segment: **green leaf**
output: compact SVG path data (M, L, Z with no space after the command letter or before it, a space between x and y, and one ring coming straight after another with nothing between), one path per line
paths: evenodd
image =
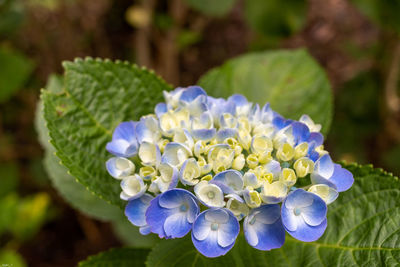
M328 207L328 227L322 238L315 242L307 243L299 241L287 235L285 244L282 248L264 252L254 249L248 245L241 235L233 249L225 256L215 259L208 259L198 253L193 246L189 237L183 239L167 240L160 243L152 250L147 259L147 265L152 267L161 266L244 266L248 267L255 266L397 266L400 261L400 240L398 234L400 230L400 184L399 179L379 169L375 169L368 165L362 166L353 164L344 166L354 174L355 182L351 190L341 193L336 201Z
M153 234L143 235L139 233L139 227L132 225L126 217L112 223L112 227L116 236L125 244L131 247L140 248L151 248L161 240L157 235Z
M200 79L199 84L211 95L217 97L227 97L235 93L239 93L244 95L251 101L263 105L267 102L271 103L271 108L288 118L297 119L303 114L307 114L316 122L322 124L322 132L326 134L329 129L332 117L332 106L333 98L329 82L323 70L305 50L281 50L258 53L250 53L228 61L221 66L213 69Z
M192 8L207 15L212 16L216 16L218 17L226 15L232 8L236 1L237 0L217 0L219 1L211 0L186 0L186 3Z
M162 90L170 90L170 86L152 72L127 63L87 58L64 63L65 73L65 83L62 93L53 93L49 91L43 91L42 96L44 103L44 114L52 143L56 149L56 153L71 174L90 191L106 201L124 207L124 202L118 197L121 191L119 181L111 177L107 172L105 166L106 160L112 156L105 149L106 143L111 140L113 131L120 122L130 120L138 120L141 116L153 112L155 104L163 100Z
M18 200L17 210L13 222L9 225L9 229L14 236L20 240L23 241L27 240L31 238L37 233L48 218L50 205L50 196L46 193L38 193Z
M9 49L4 48L0 48L0 66L3 66L0 72L0 103L8 100L12 95L16 91L21 88L29 77L33 69L33 65L32 61L19 52L13 51Z
M39 100L37 107L35 120L35 124L39 139L41 144L45 150L44 165L46 171L53 185L64 199L73 207L88 216L104 221L117 220L121 220L125 217L121 209L101 199L89 191L73 177L68 173L68 169L60 163L60 159L55 154L55 149L50 142L50 138L48 134L48 130L43 115L43 102ZM51 75L45 89L53 93L62 92L63 88L63 82L62 77Z
M288 36L297 31L303 26L306 18L306 9L307 5L305 1L301 0L286 0L284 4L278 0L245 0L245 18L252 29L259 33L264 34L269 37L274 36Z
M18 183L18 167L16 163L14 162L10 162L12 163L8 163L0 164L0 197L2 197L16 190Z
M27 266L22 256L17 252L12 250L4 249L5 250L0 250L0 262L2 265L0 266L9 267L23 267Z
M113 249L106 252L103 252L94 256L91 256L86 260L79 263L79 267L110 267L119 266L117 267L145 266L144 263L149 250L143 249L121 248Z

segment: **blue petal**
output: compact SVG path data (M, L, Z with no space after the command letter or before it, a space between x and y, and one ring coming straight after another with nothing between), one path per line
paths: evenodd
M217 136L216 137L218 142L222 143L225 139L230 138L235 138L237 134L237 130L236 129L226 128L225 129L221 129L217 132Z
M141 197L140 198L129 201L125 209L125 214L130 222L135 225L138 226L146 226L147 224L145 215L146 211L150 204L150 202L153 198L150 194L146 194Z
M252 210L251 214L245 218L244 225L243 224L246 240L255 248L261 250L269 250L279 248L284 244L285 240L285 231L282 222L280 218L280 207L276 203L271 205L263 205L258 208ZM252 215L256 216L255 221L251 225L248 218L252 218ZM255 212L259 212L258 214L254 215ZM258 240L250 240L255 238ZM264 222L271 222L269 223L262 223Z
M192 234L192 240L194 245L198 251L202 254L207 257L216 257L224 255L233 247L237 236L239 234L240 228L239 224L237 220L231 212L224 209L222 209L227 211L229 214L228 226L224 226L224 230L219 235L219 230L217 231L210 230L208 236L203 240L199 240L195 238L200 236L205 237L200 234L194 234L204 230L204 226L207 226L205 216L210 210L206 210L199 215L193 225ZM233 238L233 242L225 247L221 246L219 242L224 244L226 243L230 243ZM229 230L229 234L225 235L228 232L225 230ZM224 238L221 237L224 236Z
M295 143L298 144L306 141L309 139L310 133L309 128L304 124L296 121L292 123L292 125L293 135L295 139Z
M173 238L180 238L184 236L191 230L192 224L187 221L186 213L179 212L172 215L171 215L165 220L164 225L164 230L167 236Z
M155 112L158 118L160 118L163 114L167 112L168 108L167 110L167 105L164 103L158 103L155 108Z
M131 143L123 139L116 139L109 142L107 143L106 148L107 151L119 157L131 157L137 154L138 146L137 142L136 141Z
M313 161L316 162L319 158L319 153L315 151L311 151L308 153L308 157Z
M122 139L125 140L130 143L132 143L136 142L136 136L135 129L137 122L130 121L126 122L123 122L118 125L114 131L112 140L118 139Z
M311 132L308 138L308 142L310 143L314 142L315 146L316 147L317 147L323 144L324 138L322 134L318 132Z
M178 207L184 203L188 202L188 199L192 198L194 200L197 198L190 192L186 190L178 188L176 188L167 191L160 195L159 204L162 207L170 209Z
M151 230L150 226L146 225L147 226L143 226L139 228L139 232L143 235L147 235L151 233Z
M312 205L301 209L301 215L306 223L311 226L316 226L322 223L322 221L326 218L327 212L327 208L326 204L318 195L314 195L314 200Z
M227 223L223 224L220 225L218 231L218 244L222 247L227 247L233 244L234 244L235 241L240 231L240 228L239 223L236 217L229 210L225 209L222 209L229 213L229 219Z
M231 96L228 99L228 101L230 101L234 103L235 105L239 107L244 106L248 104L248 100L243 95L237 94L235 94Z
M243 189L243 184L244 184L241 173L235 170L227 170L217 174L209 183L218 185L225 194L232 194Z
M314 172L315 173L327 179L329 179L332 175L334 171L335 166L334 165L331 158L330 158L329 154L325 154L315 163Z
M158 202L159 200L160 195L152 200L151 201L149 206L146 211L145 215L147 224L151 227L151 232L158 234L160 238L162 238L167 237L166 233L165 233L163 225L167 217L174 213L174 210L166 209L161 207Z
M338 192L342 192L347 190L352 186L354 182L354 178L352 173L346 169L341 167L339 164L333 164L335 165L334 172L332 176L329 180L336 186Z
M285 205L285 208L292 209L297 208L295 207L302 208L307 207L313 204L315 194L313 194L302 189L296 189L296 190L289 193L284 202L282 206L283 209Z
M300 224L298 224L297 229L296 231L289 231L287 228L286 230L291 236L301 241L306 242L312 242L317 240L322 236L326 229L327 225L327 219L326 219L319 225L315 226L311 226L306 223L302 219Z
M205 91L199 86L188 86L185 91L184 89L180 97L181 102L182 101L189 102L189 103L193 101L199 96L204 95L202 96L207 97L207 95Z
M194 139L199 140L207 141L213 138L216 134L216 129L214 128L210 129L204 129L192 130L192 132L191 133L194 138Z

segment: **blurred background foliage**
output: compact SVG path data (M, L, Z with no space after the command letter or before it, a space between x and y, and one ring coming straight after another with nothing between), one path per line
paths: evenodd
M326 71L333 87L335 98L335 111L331 129L327 137L327 146L334 159L373 164L400 175L400 111L399 88L400 60L400 0L290 0L286 1L270 0L158 0L0 0L0 262L21 266L71 266L91 254L124 244L149 247L157 241L153 238L142 238L123 216L122 212L94 196L72 178L60 164L48 140L43 121L35 121L40 133L35 132L34 115L36 110L40 113L39 88L56 89L62 86L61 61L86 56L128 60L153 69L174 86L186 86L194 83L210 68L221 65L226 60L247 52L279 48L294 48L305 47ZM57 173L45 173L50 168L57 169Z

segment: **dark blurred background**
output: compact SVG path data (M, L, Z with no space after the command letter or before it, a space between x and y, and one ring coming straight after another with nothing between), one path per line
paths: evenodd
M42 164L44 152L38 141L34 126L34 118L41 88L45 86L49 75L62 73L61 61L87 56L127 60L153 69L173 86L193 85L203 73L228 59L247 52L271 49L305 47L327 72L335 97L335 115L326 144L334 159L373 164L400 175L400 102L399 98L400 38L400 0L308 0L269 0L142 0L0 0L0 262L12 263L16 266L71 266L90 255L123 243L115 235L109 224L91 219L72 209L53 188Z

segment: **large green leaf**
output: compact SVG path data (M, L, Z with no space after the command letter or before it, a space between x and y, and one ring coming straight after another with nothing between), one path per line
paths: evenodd
M121 267L130 267L134 266L137 267L141 266L145 266L144 263L147 255L149 251L145 249L120 248L119 248L117 249L112 249L106 252L103 252L94 256L91 256L86 260L79 263L79 267L112 267L116 266Z
M190 7L203 13L210 16L223 16L227 14L232 8L236 1L237 0L217 0L219 1L211 0L186 0L186 2Z
M279 0L246 0L244 3L245 7L244 12L246 21L255 31L270 37L271 35L278 36L287 36L299 30L304 24L306 17L306 1L302 0L287 0L283 3Z
M46 171L53 185L67 202L76 209L89 216L101 220L119 220L124 218L121 209L104 201L89 191L73 177L68 173L68 169L60 163L60 159L55 154L55 150L51 142L43 115L43 102L39 100L36 112L35 124L39 137L39 141L45 150L44 165ZM62 91L63 82L61 77L51 76L45 89L54 93Z
M370 166L355 165L345 165L355 175L355 183L351 190L341 193L339 197L328 209L328 227L322 238L315 242L307 243L301 242L287 235L287 240L282 248L265 252L254 249L248 245L242 236L238 240L232 250L225 256L215 259L208 259L198 253L191 243L190 238L163 241L154 248L147 259L147 266L239 266L343 266L398 266L400 262L400 240L399 236L400 228L400 184L399 179L379 169L374 169Z
M33 65L32 61L19 52L4 48L0 48L0 66L2 66L0 73L0 102L4 102L8 100L12 95L16 91L21 88L29 77L33 69Z
M268 101L272 108L286 117L294 119L298 119L303 114L309 114L314 121L322 124L322 129L323 133L327 133L329 129L332 117L332 94L329 82L323 70L305 50L281 50L267 52L247 54L228 61L223 65L212 70L200 79L199 84L204 87L209 94L216 97L227 97L234 93L240 93L246 96L249 100L263 105Z
M65 73L65 83L62 92L56 93L44 90L42 97L44 104L44 114L52 143L56 149L56 154L72 175L89 190L106 201L121 207L125 204L119 199L120 189L119 181L110 177L105 168L105 162L111 156L105 149L106 143L111 140L112 132L121 121L136 120L141 116L152 112L156 103L161 102L163 97L162 90L169 90L170 86L152 72L127 63L87 58L64 63Z

